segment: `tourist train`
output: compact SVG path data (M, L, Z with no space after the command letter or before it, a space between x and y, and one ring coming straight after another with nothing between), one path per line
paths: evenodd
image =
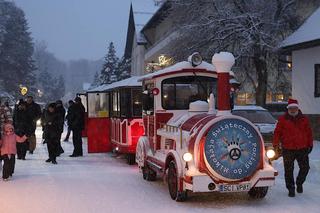
M232 53L222 52L213 56L212 64L203 61L198 52L190 56L187 61L180 62L161 70L138 77L135 77L109 85L105 85L88 92L88 147L90 153L90 146L98 145L100 150L107 151L112 150L127 154L128 163L132 164L134 153L136 162L144 180L151 181L156 180L156 176L161 176L168 184L169 193L172 199L178 201L185 201L189 192L247 192L251 197L262 198L267 194L268 188L274 185L277 172L270 163L270 159L274 157L274 152L270 149L267 154L263 139L257 127L248 120L231 114L230 103L231 80L233 76L231 69L235 61ZM97 142L93 140L103 140L103 142Z

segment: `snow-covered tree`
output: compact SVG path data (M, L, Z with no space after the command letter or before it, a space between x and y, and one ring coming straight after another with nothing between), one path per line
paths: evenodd
M33 56L36 66L36 73L37 79L36 86L43 94L39 99L46 102L53 101L57 100L64 96L65 92L65 80L62 74L59 74L58 70L61 69L66 70L65 63L59 60L51 53L47 49L46 43L42 41L43 42L36 42L35 46L35 50Z
M201 52L205 59L210 60L213 53L221 51L231 51L238 58L236 67L239 71L244 72L245 79L251 83L256 95L256 103L263 106L265 104L269 73L276 70L277 64L279 45L281 41L297 27L298 22L295 11L296 1L292 0L207 0L203 1L195 0L176 0L169 1L172 5L176 29L178 28L179 34L174 42L170 46L169 52L179 60L184 59L190 54L195 51Z
M101 85L100 80L100 76L98 72L96 72L94 78L93 82L92 82L91 86L94 87Z
M116 51L113 42L110 42L108 49L108 51L104 59L104 64L100 75L102 84L109 84L114 82L118 80L117 71L118 64L119 60L117 56L116 55Z
M130 77L131 71L130 73L131 67L131 60L129 59L124 58L126 57L122 57L119 62L118 66L117 75L118 76L118 80L122 80Z
M19 95L19 89L20 85L27 86L31 94L35 92L36 89L34 88L35 78L33 71L35 70L34 62L32 58L33 50L33 45L29 30L27 21L24 12L12 2L0 0L0 68L0 77L2 80L3 87L10 93L14 95Z

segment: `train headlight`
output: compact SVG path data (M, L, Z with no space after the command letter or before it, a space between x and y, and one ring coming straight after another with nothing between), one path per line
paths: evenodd
M188 57L188 62L191 63L192 66L195 67L201 64L202 62L202 56L197 52L194 53Z
M267 157L270 159L271 159L275 158L276 154L275 150L273 148L269 148L266 153Z
M183 155L183 160L187 162L190 162L191 161L193 157L191 153L188 152Z

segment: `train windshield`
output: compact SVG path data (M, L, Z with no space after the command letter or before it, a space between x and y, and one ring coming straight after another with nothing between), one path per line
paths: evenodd
M170 110L185 110L189 109L189 104L197 100L208 101L211 92L216 96L217 79L212 77L198 76L184 76L182 77L178 77L162 80L162 105L163 109Z

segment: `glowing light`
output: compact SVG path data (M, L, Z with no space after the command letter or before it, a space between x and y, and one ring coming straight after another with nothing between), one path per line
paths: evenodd
M20 86L20 92L23 96L27 94L28 90L28 88L24 86Z
M273 149L269 149L269 151L268 149L266 154L269 159L270 159L274 158L276 154L274 150Z
M188 152L183 155L183 160L187 162L191 161L192 159L193 158L191 153Z

